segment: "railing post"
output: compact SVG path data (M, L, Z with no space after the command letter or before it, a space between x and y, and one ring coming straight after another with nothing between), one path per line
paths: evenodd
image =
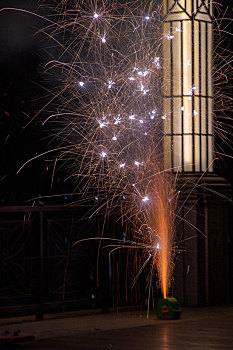
M43 320L43 312L44 292L44 222L43 207L40 207L39 216L40 229L39 234L39 278L38 295L36 309L36 320L38 321Z

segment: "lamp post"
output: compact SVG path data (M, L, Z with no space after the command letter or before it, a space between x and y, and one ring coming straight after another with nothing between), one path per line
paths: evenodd
M212 21L213 9L211 1L193 0L170 1L164 1L162 10L163 16L163 30L164 94L164 111L167 117L164 126L165 139L164 143L165 167L173 168L175 172L178 168L183 172L212 172L214 155L213 148L213 44L213 23Z
M174 294L181 303L189 305L208 304L215 304L229 301L229 267L230 263L229 240L232 235L230 227L230 208L225 198L229 196L231 190L226 180L214 174L214 133L213 100L214 96L213 85L213 5L212 0L164 0L161 7L163 26L163 92L164 124L164 158L165 168L180 172L180 204L177 234L177 238L184 252L176 256Z

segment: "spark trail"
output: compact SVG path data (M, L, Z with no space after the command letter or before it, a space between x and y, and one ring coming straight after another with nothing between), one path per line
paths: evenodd
M124 222L134 222L134 228L131 239L144 247L145 262L148 258L153 266L157 266L161 287L165 298L168 293L172 271L174 231L174 209L176 198L172 178L163 167L163 123L167 116L162 114L162 60L161 56L162 44L161 25L156 2L146 1L93 1L62 1L56 10L58 26L48 29L55 38L60 35L64 38L64 46L59 59L50 61L47 65L47 69L50 74L59 76L60 85L54 93L55 97L59 93L57 113L48 118L47 122L61 125L60 140L61 146L67 145L67 149L61 153L60 159L66 162L69 175L74 176L83 196L93 196L96 200L96 212L107 206L109 211L120 210ZM59 122L55 117L59 116Z

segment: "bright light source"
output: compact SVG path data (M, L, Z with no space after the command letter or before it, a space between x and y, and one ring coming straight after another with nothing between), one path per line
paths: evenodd
M106 152L102 151L100 155L101 155L102 158L105 158L107 154Z
M98 122L100 126L101 129L105 127L108 127L106 126L110 123L108 122L106 122L104 121L98 120Z
M108 87L110 90L115 83L111 80L109 81L108 82Z

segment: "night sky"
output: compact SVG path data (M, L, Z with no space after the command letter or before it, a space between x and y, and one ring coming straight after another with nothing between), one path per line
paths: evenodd
M41 113L37 118L32 119L48 100L44 97L46 93L43 87L50 88L49 84L45 82L43 71L45 63L55 54L56 49L48 50L50 43L44 35L36 34L38 30L46 26L47 22L32 15L16 11L7 10L0 13L0 45L1 49L0 62L0 147L0 205L31 204L34 197L66 193L71 193L74 187L65 180L65 174L57 172L51 189L51 183L53 163L51 157L43 157L31 162L17 175L17 171L25 161L49 149L48 142L49 130L44 128L42 124L45 114ZM20 8L45 15L45 11L38 9L38 2L34 0L0 0L0 8L12 7ZM43 199L44 203L62 203L68 200L67 195L57 199Z
M71 193L73 189L73 183L66 180L66 174L58 169L51 189L51 182L53 162L49 161L49 157L43 157L31 162L17 175L17 171L24 162L38 154L48 150L48 137L51 131L42 127L42 120L46 116L42 113L39 117L33 118L37 112L46 102L46 94L41 85L45 84L44 80L43 67L47 60L51 59L56 49L48 49L49 41L41 34L35 35L37 30L46 26L46 22L31 15L15 11L1 11L0 16L0 45L1 49L0 62L0 187L0 205L12 205L29 204L34 197L66 193ZM21 8L38 13L38 2L34 0L0 0L0 8L9 7ZM232 174L231 169L233 161L229 160L221 165L223 174L231 182ZM58 198L49 199L43 198L43 203L66 203L70 197L65 195ZM232 0L221 0L223 8L230 4L226 17L233 18ZM232 31L232 25L229 25L228 31ZM43 9L39 11L43 16Z

